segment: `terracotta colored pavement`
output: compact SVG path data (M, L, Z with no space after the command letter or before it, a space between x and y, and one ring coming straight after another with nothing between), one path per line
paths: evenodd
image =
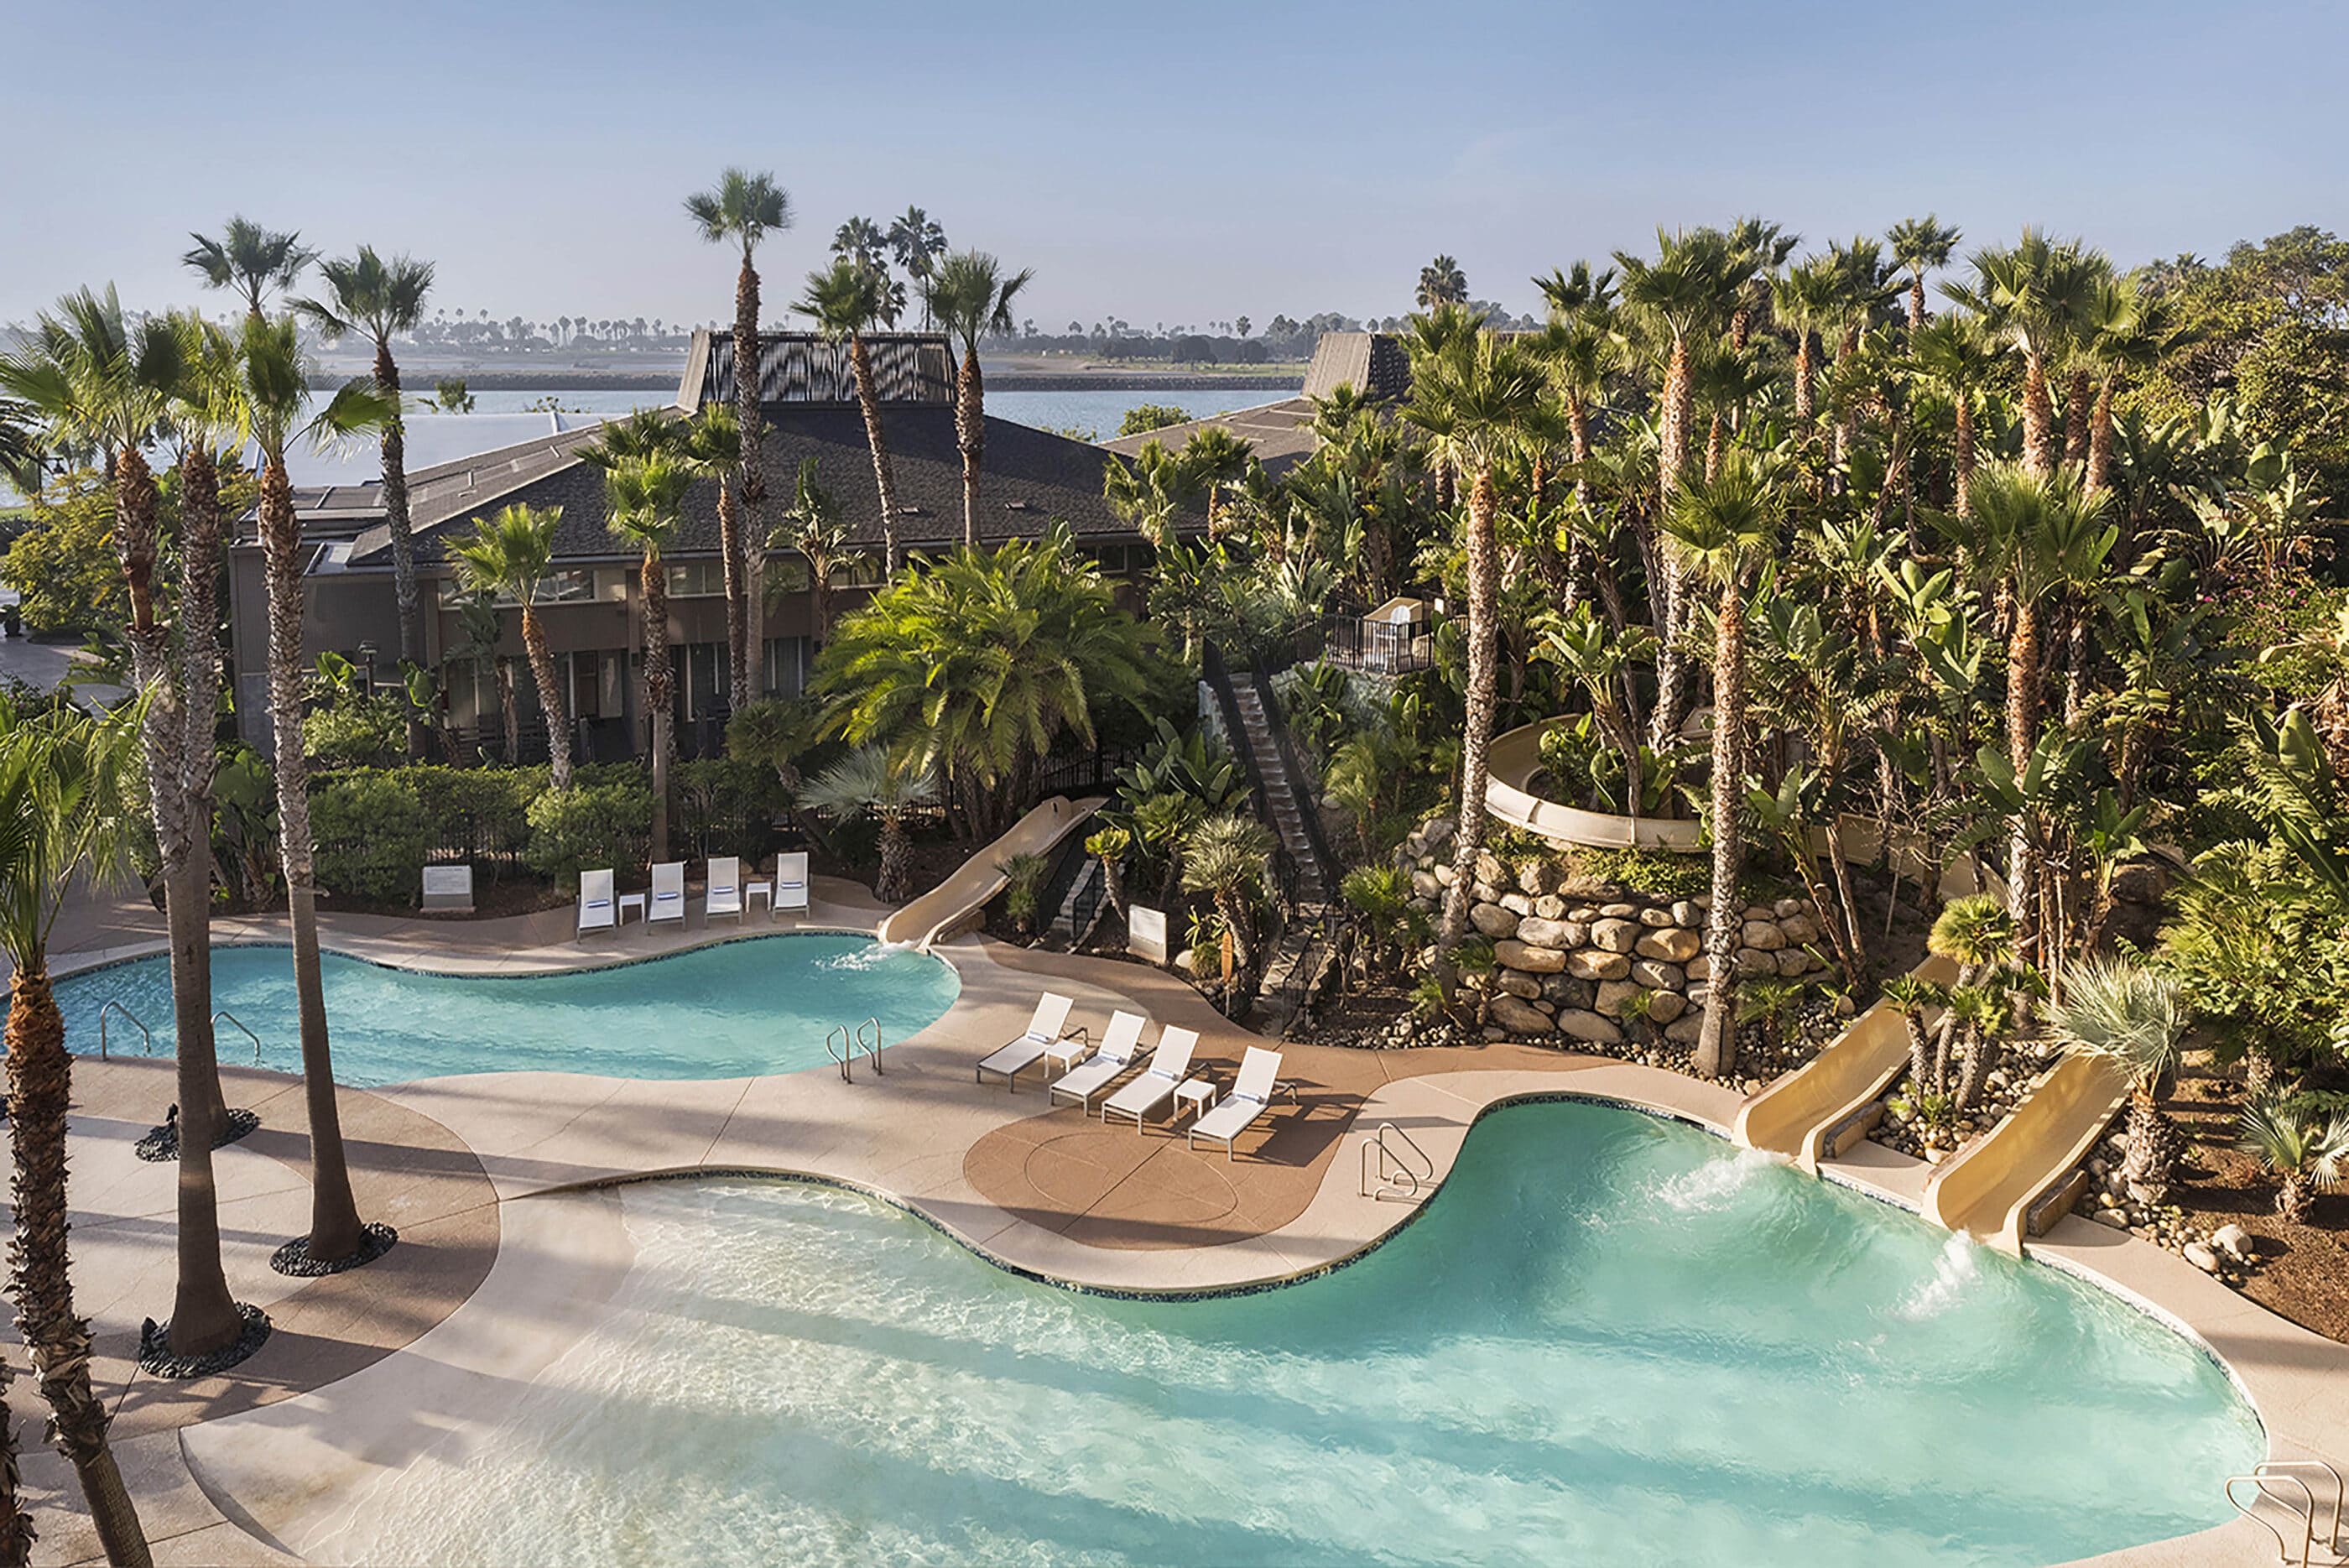
M1107 1125L1071 1104L989 1131L972 1146L964 1162L964 1177L983 1197L1020 1219L1092 1247L1124 1250L1208 1247L1276 1231L1305 1212L1364 1102L1381 1087L1403 1079L1469 1070L1509 1070L1566 1074L1608 1064L1605 1058L1520 1044L1373 1051L1271 1042L1226 1020L1185 983L1144 964L990 945L990 956L1004 968L1081 980L1132 998L1156 1026L1170 1023L1199 1031L1193 1070L1228 1090L1248 1046L1275 1046L1282 1052L1281 1079L1297 1086L1294 1105L1284 1094L1239 1141L1229 1160L1219 1146L1195 1150L1162 1116L1139 1133L1127 1122Z

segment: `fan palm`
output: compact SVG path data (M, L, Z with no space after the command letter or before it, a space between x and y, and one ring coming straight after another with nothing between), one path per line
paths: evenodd
M1925 1018L1927 1008L1947 1004L1946 988L1910 974L1886 979L1881 987L1881 998L1898 1012L1909 1044L1911 1091L1919 1096L1937 1087L1931 1075L1933 1062Z
M299 234L270 232L241 215L233 216L218 239L191 233L195 246L183 255L182 264L199 275L211 287L233 289L246 298L251 317L262 317L270 293L289 287L318 253L299 244Z
M2282 1096L2270 1095L2254 1099L2240 1115L2237 1148L2254 1157L2280 1179L2275 1209L2283 1219L2297 1224L2310 1223L2314 1192L2341 1186L2349 1177L2349 1114L2337 1113L2327 1118Z
M11 1291L18 1325L41 1389L52 1409L54 1439L74 1467L109 1562L144 1563L150 1560L137 1514L108 1444L109 1412L91 1387L89 1325L76 1312L69 1270L66 1154L71 1060L47 965L47 935L77 877L113 880L125 860L138 802L139 715L89 717L67 705L29 718L0 701L0 943L13 967L5 1034L9 1124L14 1155ZM13 1448L5 1456L7 1495L0 1503L8 1521L17 1519Z
M1730 310L1730 346L1742 354L1748 347L1753 318L1757 311L1770 302L1779 271L1800 241L1800 235L1785 233L1780 224L1757 216L1740 217L1721 238L1725 250L1724 276Z
M927 753L917 745L903 752L874 744L862 746L800 787L799 801L808 809L841 822L870 810L881 823L875 895L886 903L901 903L911 897L911 840L905 825L912 811L937 798L938 782Z
M1909 275L1908 325L1912 335L1924 327L1927 319L1926 274L1947 266L1962 234L1956 227L1941 224L1933 213L1920 218L1901 220L1887 234L1896 267Z
M2139 1201L2157 1201L2168 1184L2181 1139L2157 1103L2160 1084L2177 1067L2187 1015L2177 980L2129 959L2093 957L2068 965L2060 1000L2048 1006L2047 1020L2051 1033L2071 1051L2115 1062L2127 1077L2132 1091L2124 1178Z
M711 402L686 421L680 440L683 455L698 475L715 481L726 616L730 694L741 691L750 639L740 499L742 485L740 421L733 406ZM737 696L730 704L737 709L747 704Z
M494 594L515 600L521 607L521 628L525 651L537 686L548 729L552 788L558 792L570 789L574 774L567 711L553 654L534 606L552 563L554 534L562 516L562 508L511 504L478 523L474 536L450 545L460 583L470 591Z
M1421 270L1414 296L1414 303L1424 311L1444 304L1466 304L1468 296L1464 275L1454 258L1447 254L1440 254Z
M792 226L789 194L767 173L728 168L714 189L688 197L684 206L703 239L711 244L739 244L742 259L738 275L733 337L733 388L739 444L738 501L746 525L730 544L720 540L727 552L730 643L730 703L738 707L756 698L763 660L756 638L759 562L741 555L744 543L765 539L761 360L759 346L761 281L754 263L757 247L766 235Z
M267 583L268 674L282 860L287 887L313 1168L312 1225L306 1244L312 1262L333 1264L357 1255L365 1238L353 1197L339 1126L318 950L314 836L311 830L305 731L304 570L305 560L286 462L288 447L298 438L326 448L378 430L397 413L394 400L365 380L350 381L305 423L311 365L299 346L295 318L248 317L242 337L242 389L244 412L262 460L258 521Z
M332 340L362 332L374 343L374 384L398 404L400 389L399 371L391 350L391 337L417 327L434 278L434 265L398 254L385 260L369 246L361 245L352 257L320 261L317 270L326 286L326 297L294 300L294 308ZM399 628L399 656L404 664L420 660L424 649L407 491L402 423L396 412L381 431L381 493L392 551ZM421 723L410 722L409 755L419 755L422 735Z
M951 254L938 262L924 290L926 308L963 348L956 387L956 430L962 459L966 548L978 545L979 535L978 514L985 433L982 379L978 351L980 339L988 335L1009 332L1013 326L1012 301L1034 277L1032 268L1005 277L995 256L973 250Z
M1956 963L1957 974L1950 991L1951 1005L1939 1028L1931 1083L1936 1086L1947 1084L1950 1051L1964 1011L1957 1004L1961 997L1981 997L1983 980L2015 964L2018 955L2014 918L1995 894L1975 894L1951 900L1937 918L1927 937L1928 951ZM1974 1042L1980 1039L1979 1015L1970 1023ZM1970 1041L1969 1054L1976 1048Z
M681 522L684 501L694 477L690 469L667 452L654 452L623 459L605 471L607 525L612 533L640 550L641 565L638 607L643 653L642 705L649 720L653 799L652 851L656 862L668 859L668 791L673 712L673 684L664 556Z
M1953 411L1952 483L1954 511L1962 518L1971 515L1970 488L1976 465L1976 404L2006 351L1996 337L1985 328L1980 317L1968 313L1940 316L1912 330L1909 346L1916 367L1949 398Z
M2112 483L2115 450L2115 401L2129 375L2154 369L2184 338L2171 297L2148 292L2135 277L2101 279L2094 289L2085 313L2088 335L2085 351L2095 369L2097 381L2086 454L2085 486L2090 493L2102 492Z
M886 265L887 234L879 224L870 218L854 215L837 227L830 244L830 251L837 257L875 273L883 272Z
M827 340L846 340L850 348L851 366L872 460L882 521L885 568L893 576L902 562L897 529L899 512L892 462L882 422L881 407L865 335L880 319L885 310L884 281L878 271L843 257L828 270L809 274L807 291L796 308L812 318Z
M947 252L947 241L943 228L917 206L909 206L905 213L892 221L885 238L893 258L924 295L924 325L926 329L931 325L925 287L934 270L936 258Z
M1276 843L1270 831L1252 817L1232 813L1209 817L1192 827L1185 836L1181 885L1185 891L1207 895L1217 912L1231 949L1229 971L1237 994L1252 993L1256 961L1255 905Z
M2013 247L1985 247L1969 259L1976 277L1971 285L1944 284L1944 296L1979 314L1991 332L2012 342L2023 352L2025 371L2023 405L2023 465L2043 479L2053 475L2057 460L2054 412L2047 378L2061 362L2081 324L2091 289L2099 273L2110 271L2103 257L2074 242L2053 241L2038 229L2027 228Z
M1466 536L1468 660L1461 802L1454 848L1460 875L1447 893L1441 940L1448 990L1453 954L1466 933L1471 873L1485 826L1486 761L1496 707L1500 561L1496 528L1499 502L1495 473L1502 461L1519 448L1544 402L1546 380L1542 368L1520 344L1481 330L1473 338L1427 357L1415 369L1406 420L1427 434L1431 454L1466 477L1469 489L1464 520Z
M1664 522L1665 545L1691 576L1716 589L1712 774L1712 903L1707 922L1708 999L1694 1057L1698 1073L1717 1078L1732 1072L1736 1059L1736 958L1742 927L1738 887L1744 867L1743 784L1746 720L1745 600L1775 545L1783 504L1775 478L1758 460L1738 448L1726 455L1717 476L1679 489Z
M1832 257L1810 256L1776 278L1772 290L1773 312L1778 325L1795 334L1795 417L1806 426L1816 414L1817 361L1813 350L1814 337L1834 322L1842 301L1838 276Z

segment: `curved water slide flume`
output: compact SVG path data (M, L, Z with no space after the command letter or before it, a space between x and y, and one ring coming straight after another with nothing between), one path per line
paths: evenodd
M977 916L1007 882L997 863L1018 853L1047 854L1106 804L1106 796L1074 800L1058 794L1035 806L1002 836L976 854L936 888L880 920L876 935L884 943L913 943L924 950L951 936L963 922Z

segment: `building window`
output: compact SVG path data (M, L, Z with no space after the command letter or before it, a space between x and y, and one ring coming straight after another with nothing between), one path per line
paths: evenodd
M716 559L695 559L669 564L668 568L668 594L672 598L686 597L721 597L725 591L723 562Z
M540 604L585 602L597 597L597 579L602 574L588 570L566 570L551 573L539 582L536 600ZM476 597L464 587L460 579L453 576L440 581L439 601L442 608L458 608ZM501 608L516 607L521 601L500 590L493 601Z

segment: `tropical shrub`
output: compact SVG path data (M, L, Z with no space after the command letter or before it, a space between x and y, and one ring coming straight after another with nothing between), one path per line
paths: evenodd
M396 772L359 770L317 777L309 793L318 883L333 892L378 903L409 903L420 894L420 873L430 842L429 820L411 784Z
M406 709L400 701L388 694L367 695L350 694L306 714L304 724L305 751L313 766L321 770L391 767L400 762L406 747Z
M571 789L543 794L528 808L531 836L525 857L533 873L571 886L582 869L613 867L626 875L646 867L650 846L652 799L648 785L639 777L587 780L585 772Z
M1005 897L1006 913L1021 934L1033 934L1040 911L1040 891L1052 867L1048 857L1032 853L1019 853L996 862L995 869L1006 878Z
M124 580L112 536L114 504L110 479L93 469L69 473L30 502L31 522L16 536L0 566L0 581L20 593L23 623L34 634L79 631L119 623L125 608Z
M706 858L711 855L738 855L755 862L763 858L774 843L773 819L785 800L775 771L761 763L730 757L699 759L678 763L670 774L678 814L676 831L691 858Z
M1189 422L1193 417L1187 410L1176 406L1143 402L1127 410L1121 420L1117 433L1122 438Z
M530 805L549 788L549 769L543 765L521 768L460 768L419 764L400 770L400 774L413 790L441 845L466 849L467 857L496 865L522 858L531 839Z

